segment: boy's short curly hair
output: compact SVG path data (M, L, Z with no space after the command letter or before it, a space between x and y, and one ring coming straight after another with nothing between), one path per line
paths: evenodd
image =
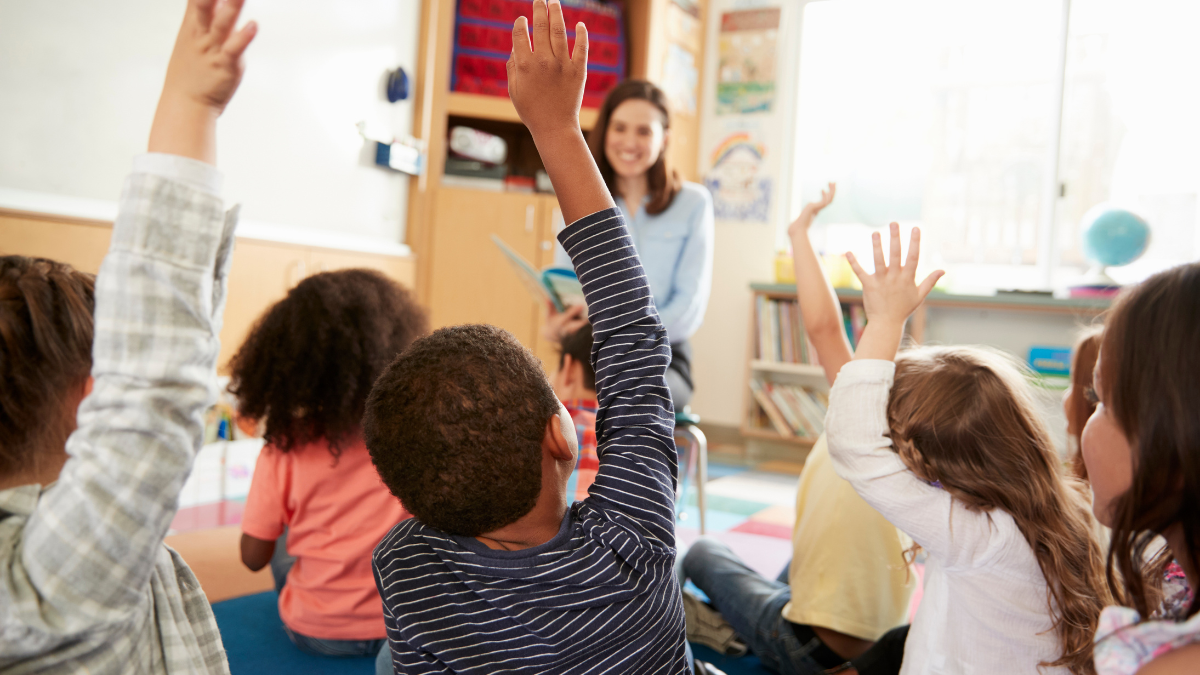
M390 490L419 521L452 535L477 536L515 522L533 508L541 489L542 441L548 421L556 415L560 405L537 357L504 330L488 325L464 325L441 329L413 343L383 371L369 397L363 421L364 437L377 471Z
M406 288L381 273L367 269L348 269L317 274L304 279L260 318L231 361L231 391L238 400L239 414L266 421L265 440L281 452L288 452L312 442L326 440L335 459L343 443L358 435L366 400L375 379L398 354L429 329L426 314Z

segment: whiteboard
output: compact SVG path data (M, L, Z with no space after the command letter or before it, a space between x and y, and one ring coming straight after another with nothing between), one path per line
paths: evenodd
M259 22L259 34L247 53L247 69L241 87L219 123L218 164L225 176L226 203L242 202L244 219L324 235L339 233L393 242L403 242L408 177L373 166L373 151L360 136L355 124L364 120L372 132L386 138L412 133L412 101L389 104L381 93L384 71L402 65L411 77L416 68L420 0L247 0L241 17ZM133 156L143 151L175 36L186 4L185 0L0 0L0 188L67 198L116 201Z

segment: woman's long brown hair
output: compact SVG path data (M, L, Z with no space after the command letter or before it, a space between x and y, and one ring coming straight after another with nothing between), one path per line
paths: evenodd
M1036 413L1028 386L1016 365L1008 357L979 348L955 347L926 347L905 352L899 357L888 409L892 442L906 465L923 480L940 482L944 489L969 509L982 512L1000 509L1011 515L1032 548L1047 583L1047 605L1063 652L1059 659L1042 665L1064 666L1076 674L1093 674L1092 647L1100 612L1112 600L1105 582L1103 552L1094 535L1093 518L1083 483L1066 475L1043 423Z
M1122 294L1111 309L1101 342L1099 372L1104 403L1125 435L1132 450L1133 472L1131 488L1113 502L1112 540L1107 563L1107 582L1124 605L1131 605L1144 617L1150 617L1157 599L1155 575L1161 567L1148 552L1153 550L1157 536L1179 527L1185 549L1170 551L1185 568L1200 561L1200 407L1200 262L1162 271ZM1186 612L1189 617L1200 611L1200 594L1196 594Z
M670 119L667 97L663 91L650 82L642 80L626 80L610 91L601 106L596 123L588 137L588 143L594 158L610 192L616 196L616 175L605 153L606 138L611 114L622 103L631 99L648 101L662 112L664 132L669 129ZM665 211L681 188L682 181L676 170L669 166L665 144L657 160L647 172L650 200L646 207L647 214L655 215ZM638 205L629 205L630 210L635 212Z

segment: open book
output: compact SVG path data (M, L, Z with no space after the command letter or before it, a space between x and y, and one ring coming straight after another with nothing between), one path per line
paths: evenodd
M496 235L492 235L492 240L506 257L525 285L538 301L549 301L559 313L573 305L586 305L582 287L575 272L571 269L550 267L540 272L515 251L507 245Z

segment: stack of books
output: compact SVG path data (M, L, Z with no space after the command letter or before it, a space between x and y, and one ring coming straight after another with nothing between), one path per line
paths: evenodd
M756 356L758 360L781 363L810 364L817 364L816 355L801 324L801 316L797 302L793 300L777 300L760 295L756 297Z
M765 415L771 426L783 437L817 438L824 430L824 420L828 405L828 400L826 394L803 387L766 381L751 377L750 383L751 391L758 406Z

